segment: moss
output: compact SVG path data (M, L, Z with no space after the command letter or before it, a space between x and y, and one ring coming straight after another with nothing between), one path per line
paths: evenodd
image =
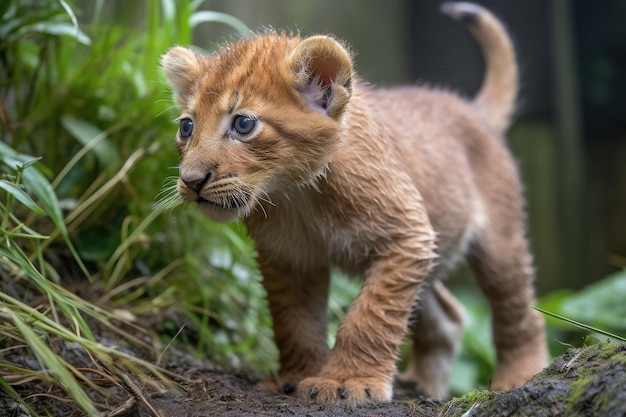
M621 347L624 346L608 341L602 342L591 346L599 348L595 351L595 355L598 359L605 360L609 360L614 359L624 363L626 362L626 355L619 355Z
M593 375L588 377L583 377L579 378L571 384L570 388L568 392L568 405L569 409L573 409L578 403L583 394L585 394L588 385L596 379Z
M438 415L445 417L460 417L467 413L473 415L545 416L562 415L575 417L591 415L622 415L626 407L626 346L607 342L603 342L578 349L571 349L563 355L555 359L549 366L523 386L514 388L506 392L472 391L458 398L452 399L441 408Z
M608 415L607 413L612 396L612 394L610 394L608 390L598 395L599 411L601 411L604 415Z
M501 393L484 390L485 391L473 390L460 397L451 399L442 409L439 415L443 417L457 417L461 416L473 407L480 407L480 409L488 409L499 397Z
M575 373L576 378L570 385L567 398L567 415L582 415L592 403L597 411L609 412L615 400L615 392L611 389L607 389L607 384L622 386L626 385L626 377L620 378L617 384L610 378L617 372L622 372L626 365L625 345L618 345L608 342L603 342L581 349L566 363Z

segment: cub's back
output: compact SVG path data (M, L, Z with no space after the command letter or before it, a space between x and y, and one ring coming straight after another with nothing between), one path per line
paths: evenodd
M391 149L415 184L425 200L433 226L438 233L440 253L454 252L467 243L470 235L477 232L485 223L485 207L490 179L482 177L495 171L506 177L516 177L515 164L502 138L492 132L472 105L458 96L447 91L414 86L390 88L363 88L363 102L373 109L372 114L378 123L383 124L387 138L370 138L386 141ZM489 173L486 173L484 164L489 166Z

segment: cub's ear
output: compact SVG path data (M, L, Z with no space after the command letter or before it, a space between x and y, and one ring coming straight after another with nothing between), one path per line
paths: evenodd
M309 107L326 114L335 119L339 118L346 108L352 93L353 64L349 52L338 41L326 36L313 36L301 41L290 54L288 64L293 76L295 87Z
M204 72L203 57L190 49L178 46L168 50L165 54L161 56L161 65L173 91L173 96L175 104L179 106L184 106L187 100L193 86L197 80Z

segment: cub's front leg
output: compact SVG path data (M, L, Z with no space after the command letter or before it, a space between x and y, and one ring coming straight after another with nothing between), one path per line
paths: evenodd
M261 388L277 389L288 394L295 392L297 383L307 377L317 374L325 363L329 352L327 341L327 304L329 284L329 271L325 268L312 271L295 273L289 266L271 262L261 254L258 259L263 277L263 284L267 292L270 311L272 316L275 342L279 350L280 371L277 377L268 379L260 383Z
M434 234L428 224L421 232L410 237L398 238L386 243L366 272L363 287L340 326L335 343L327 362L316 376L305 379L298 386L299 397L322 403L343 403L353 406L391 401L392 395L392 384L400 342L407 331L407 322L420 287L431 266L431 261L434 257Z

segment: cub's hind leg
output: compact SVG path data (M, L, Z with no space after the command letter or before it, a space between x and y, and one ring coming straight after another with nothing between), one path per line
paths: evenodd
M329 286L329 270L322 269L304 274L295 274L289 267L271 264L261 259L259 261L272 317L275 342L279 351L280 369L278 376L261 382L259 387L277 389L288 394L294 393L299 380L317 374L327 360L329 350L327 342L327 302Z
M521 209L516 213L512 205L503 208L499 214L493 207L489 217L490 221L476 242L469 259L479 285L490 303L492 314L493 335L497 357L497 370L490 389L504 390L523 385L530 377L542 369L547 363L548 358L543 317L530 307L535 301L533 285L534 277L532 258L524 232Z
M410 327L412 344L408 364L400 379L416 382L420 391L427 396L437 398L445 398L448 393L448 386L454 360L459 348L463 331L464 311L462 306L440 281L436 280L432 284L428 284L420 295L414 319Z

